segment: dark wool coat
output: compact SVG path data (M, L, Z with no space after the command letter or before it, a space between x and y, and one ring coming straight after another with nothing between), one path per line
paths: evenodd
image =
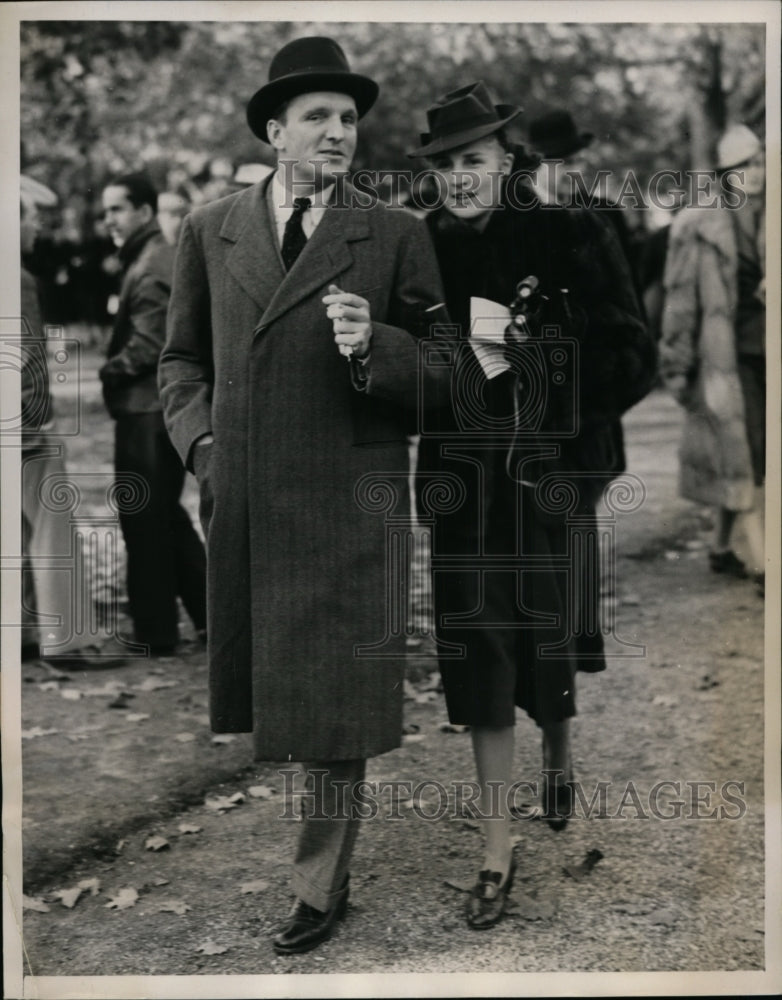
M452 406L435 414L419 440L418 513L432 513L426 496L430 480L447 479L459 484L460 501L434 513L432 553L435 620L447 706L451 722L484 726L512 726L515 703L542 725L574 715L574 670L597 671L605 668L598 602L600 588L593 503L602 487L625 468L620 415L649 391L657 371L654 343L643 323L630 273L611 224L595 213L504 202L481 232L441 210L428 219L444 284L447 308L463 342L454 362ZM550 303L526 346L515 355L519 378L511 371L487 380L465 340L470 330L470 297L479 297L510 306L520 279L535 275Z
M288 275L283 270L266 200L266 182L196 210L184 222L176 260L167 341L159 369L165 419L175 446L188 465L195 439L211 431L215 442L199 478L208 555L210 706L212 727L216 732L253 731L257 760L328 760L362 758L384 752L400 744L404 643L393 621L406 612L395 604L385 517L407 518L408 426L420 393L417 339L403 328L420 310L443 300L437 268L424 225L407 214L378 205L362 208L331 205ZM366 393L354 388L346 359L339 354L322 299L331 283L369 299L372 319L371 373ZM381 644L375 657L357 655L357 646ZM448 376L435 370L431 388ZM354 191L346 185L343 201L349 203Z
M686 414L680 447L680 492L684 498L737 511L754 507L754 481L743 394L738 371L735 324L738 295L738 253L731 211L725 207L684 210L672 223L665 274L665 300L662 323L661 372L666 382L679 375L686 376L686 386L676 395ZM762 226L757 243L762 250L765 236Z

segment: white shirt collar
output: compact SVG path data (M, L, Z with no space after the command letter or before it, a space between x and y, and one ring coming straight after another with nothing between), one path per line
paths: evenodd
M281 181L279 171L275 171L272 179L270 191L272 208L274 215L276 231L280 245L282 244L285 226L293 211L293 201L296 196L287 190ZM305 236L309 238L322 219L329 204L333 197L335 186L333 182L311 197L312 205L307 209L302 217L302 228Z

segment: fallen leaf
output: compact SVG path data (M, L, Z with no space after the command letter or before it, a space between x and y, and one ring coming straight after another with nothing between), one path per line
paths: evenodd
M448 722L442 722L438 728L440 732L447 733L463 733L469 731L470 726L466 725L452 724Z
M602 852L598 849L593 849L588 851L584 859L580 864L563 867L563 872L570 877L578 881L584 876L588 874L592 869L604 856Z
M234 797L218 796L214 798L206 799L205 803L206 807L215 811L221 812L235 808L240 802L244 801L244 797L238 800Z
M428 680L421 685L421 691L438 691L441 687L441 678L439 672L430 673Z
M61 697L66 700L76 701L82 699L82 692L76 689L70 688L65 688L60 690Z
M89 890L91 896L95 896L99 893L101 885L100 880L96 877L84 879L77 883L78 887L83 890Z
M178 682L173 680L161 680L154 677L148 677L138 685L134 685L134 689L145 692L150 692L163 689L172 688L178 685Z
M408 743L418 742L425 739L425 734L410 734L403 737L403 742Z
M214 744L229 744L235 741L236 736L229 734L218 734L213 737L211 741Z
M154 908L155 912L172 912L178 915L183 915L192 908L182 900L168 900L160 903Z
M549 900L542 900L531 894L526 893L511 899L505 912L517 915L528 921L547 920L553 918L556 912L556 906Z
M122 692L128 697L132 697L132 694L124 689L125 685L119 681L109 681L101 687L89 687L82 690L82 694L87 697L100 697L115 696Z
M664 553L665 559L669 561L677 561L680 557L680 552L673 550L669 550Z
M248 793L251 797L265 799L272 797L275 793L274 789L268 786L263 785L248 787Z
M474 880L468 879L446 878L443 882L448 886L462 892L470 892L475 884Z
M227 947L215 944L211 939L207 939L204 943L196 948L196 951L209 955L223 954L228 950Z
M23 904L23 908L40 912L50 912L50 907L41 899L23 895L22 900Z
M165 838L158 835L155 835L148 838L145 843L145 850L156 851L156 852L170 847L170 843Z
M105 904L105 908L110 908L120 910L129 908L135 905L138 899L138 893L135 888L121 888L115 897Z
M154 885L158 887L164 886L169 884L170 880L160 877L155 879Z
M37 684L38 689L43 692L52 691L60 691L60 687L57 681L52 680Z
M185 834L194 834L202 831L202 827L195 824L185 822L178 825L178 829L180 833Z
M414 699L416 703L425 704L437 700L438 696L437 692L432 690L426 690L416 695Z
M53 898L59 898L64 906L67 908L72 909L81 895L83 890L78 886L74 888L66 890L57 890L52 893Z
M131 693L123 692L119 694L115 700L109 703L108 707L112 709L119 709L121 710L129 707L128 702L136 696Z
M179 742L184 743L195 741L196 738L194 734L187 732L182 732L175 735L174 739Z
M405 700L414 700L417 694L416 690L408 679L405 678L403 682L403 694Z
M647 921L653 925L663 925L668 927L672 927L677 923L679 916L678 912L674 908L665 907L653 911L646 916Z
M56 729L43 729L39 726L36 726L30 729L21 731L21 735L22 739L29 739L56 734L60 731Z
M126 840L124 839L120 839L117 844L115 848L115 853L120 854L125 846Z
M410 722L405 724L402 731L403 735L408 735L420 732L420 727L418 724Z
M150 715L145 713L131 713L126 716L126 720L129 722L139 722L144 721L150 718Z
M255 880L242 884L239 891L243 894L262 892L268 888L269 882L262 880Z

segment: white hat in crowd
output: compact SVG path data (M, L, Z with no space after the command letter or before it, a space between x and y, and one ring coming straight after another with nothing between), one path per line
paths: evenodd
M735 167L749 160L762 150L762 144L758 137L744 124L734 124L727 129L718 142L718 158L717 167L721 170Z
M58 200L57 195L53 191L43 184L31 177L23 174L20 179L20 196L22 201L29 205L39 205L45 207L52 207L57 204Z

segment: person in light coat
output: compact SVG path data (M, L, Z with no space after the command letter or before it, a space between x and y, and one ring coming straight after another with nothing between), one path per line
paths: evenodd
M764 151L759 139L744 124L728 128L717 147L724 194L718 203L683 210L672 223L664 281L665 294L660 349L662 378L686 413L680 448L680 490L682 497L715 507L715 532L709 559L712 571L742 578L752 573L762 589L764 564L760 493L765 473L765 278ZM736 528L742 525L751 562L750 570L731 548Z

